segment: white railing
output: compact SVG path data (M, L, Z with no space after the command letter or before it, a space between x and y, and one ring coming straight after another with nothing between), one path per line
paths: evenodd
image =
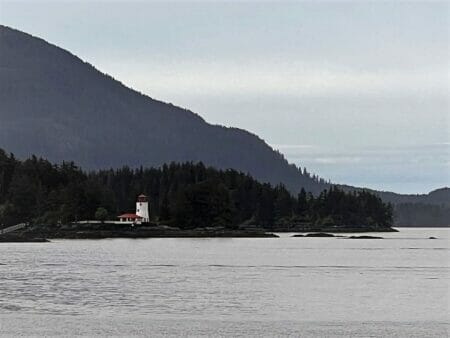
M12 226L6 228L0 229L0 235L3 234L9 233L15 231L25 228L28 224L26 223L22 223Z

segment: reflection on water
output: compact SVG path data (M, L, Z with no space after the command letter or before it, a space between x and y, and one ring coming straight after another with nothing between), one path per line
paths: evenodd
M63 240L50 243L22 243L0 244L0 333L12 334L109 335L147 334L151 331L173 335L184 333L195 335L200 334L262 335L293 334L299 330L311 330L311 335L344 334L377 332L382 326L391 335L410 335L421 331L439 335L445 332L449 307L449 229L402 229L399 233L382 234L385 240L352 240L341 238L292 238L285 234L281 238L253 239L165 239ZM430 241L430 235L439 238ZM260 330L267 325L266 332Z

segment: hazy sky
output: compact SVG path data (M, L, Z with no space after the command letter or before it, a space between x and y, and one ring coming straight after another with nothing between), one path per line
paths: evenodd
M68 50L126 84L152 97L191 109L212 123L243 128L254 132L285 154L288 160L337 183L345 183L398 192L419 193L450 184L450 126L449 122L450 94L450 6L448 2L288 2L199 2L63 1L53 2L0 0L0 22L37 36Z

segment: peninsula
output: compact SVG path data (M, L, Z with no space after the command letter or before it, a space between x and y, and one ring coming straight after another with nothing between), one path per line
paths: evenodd
M2 182L0 193L0 229L20 223L30 224L20 232L28 238L91 238L124 237L264 237L278 231L312 232L316 231L343 232L392 231L392 207L368 191L345 192L334 186L315 195L302 189L295 197L282 185L273 186L267 183L260 183L249 175L233 170L220 170L197 163L172 163L158 168L134 169L127 167L115 170L103 170L86 173L73 163L53 164L46 160L34 156L24 161L18 160L12 155L0 150L0 175Z

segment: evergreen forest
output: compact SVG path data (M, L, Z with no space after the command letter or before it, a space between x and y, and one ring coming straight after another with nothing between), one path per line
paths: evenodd
M47 225L68 223L83 220L115 220L118 215L124 212L134 212L136 199L141 192L149 196L152 223L168 225L186 229L205 227L222 227L234 229L244 225L276 230L293 224L382 228L391 226L393 218L392 205L383 203L379 197L367 191L345 192L335 187L323 191L319 194L314 195L302 189L295 197L282 185L273 186L267 183L260 183L247 174L232 170L218 170L200 163L176 163L166 164L158 168L128 168L85 172L70 161L58 165L34 156L22 161L0 149L0 226L4 227L22 222Z

